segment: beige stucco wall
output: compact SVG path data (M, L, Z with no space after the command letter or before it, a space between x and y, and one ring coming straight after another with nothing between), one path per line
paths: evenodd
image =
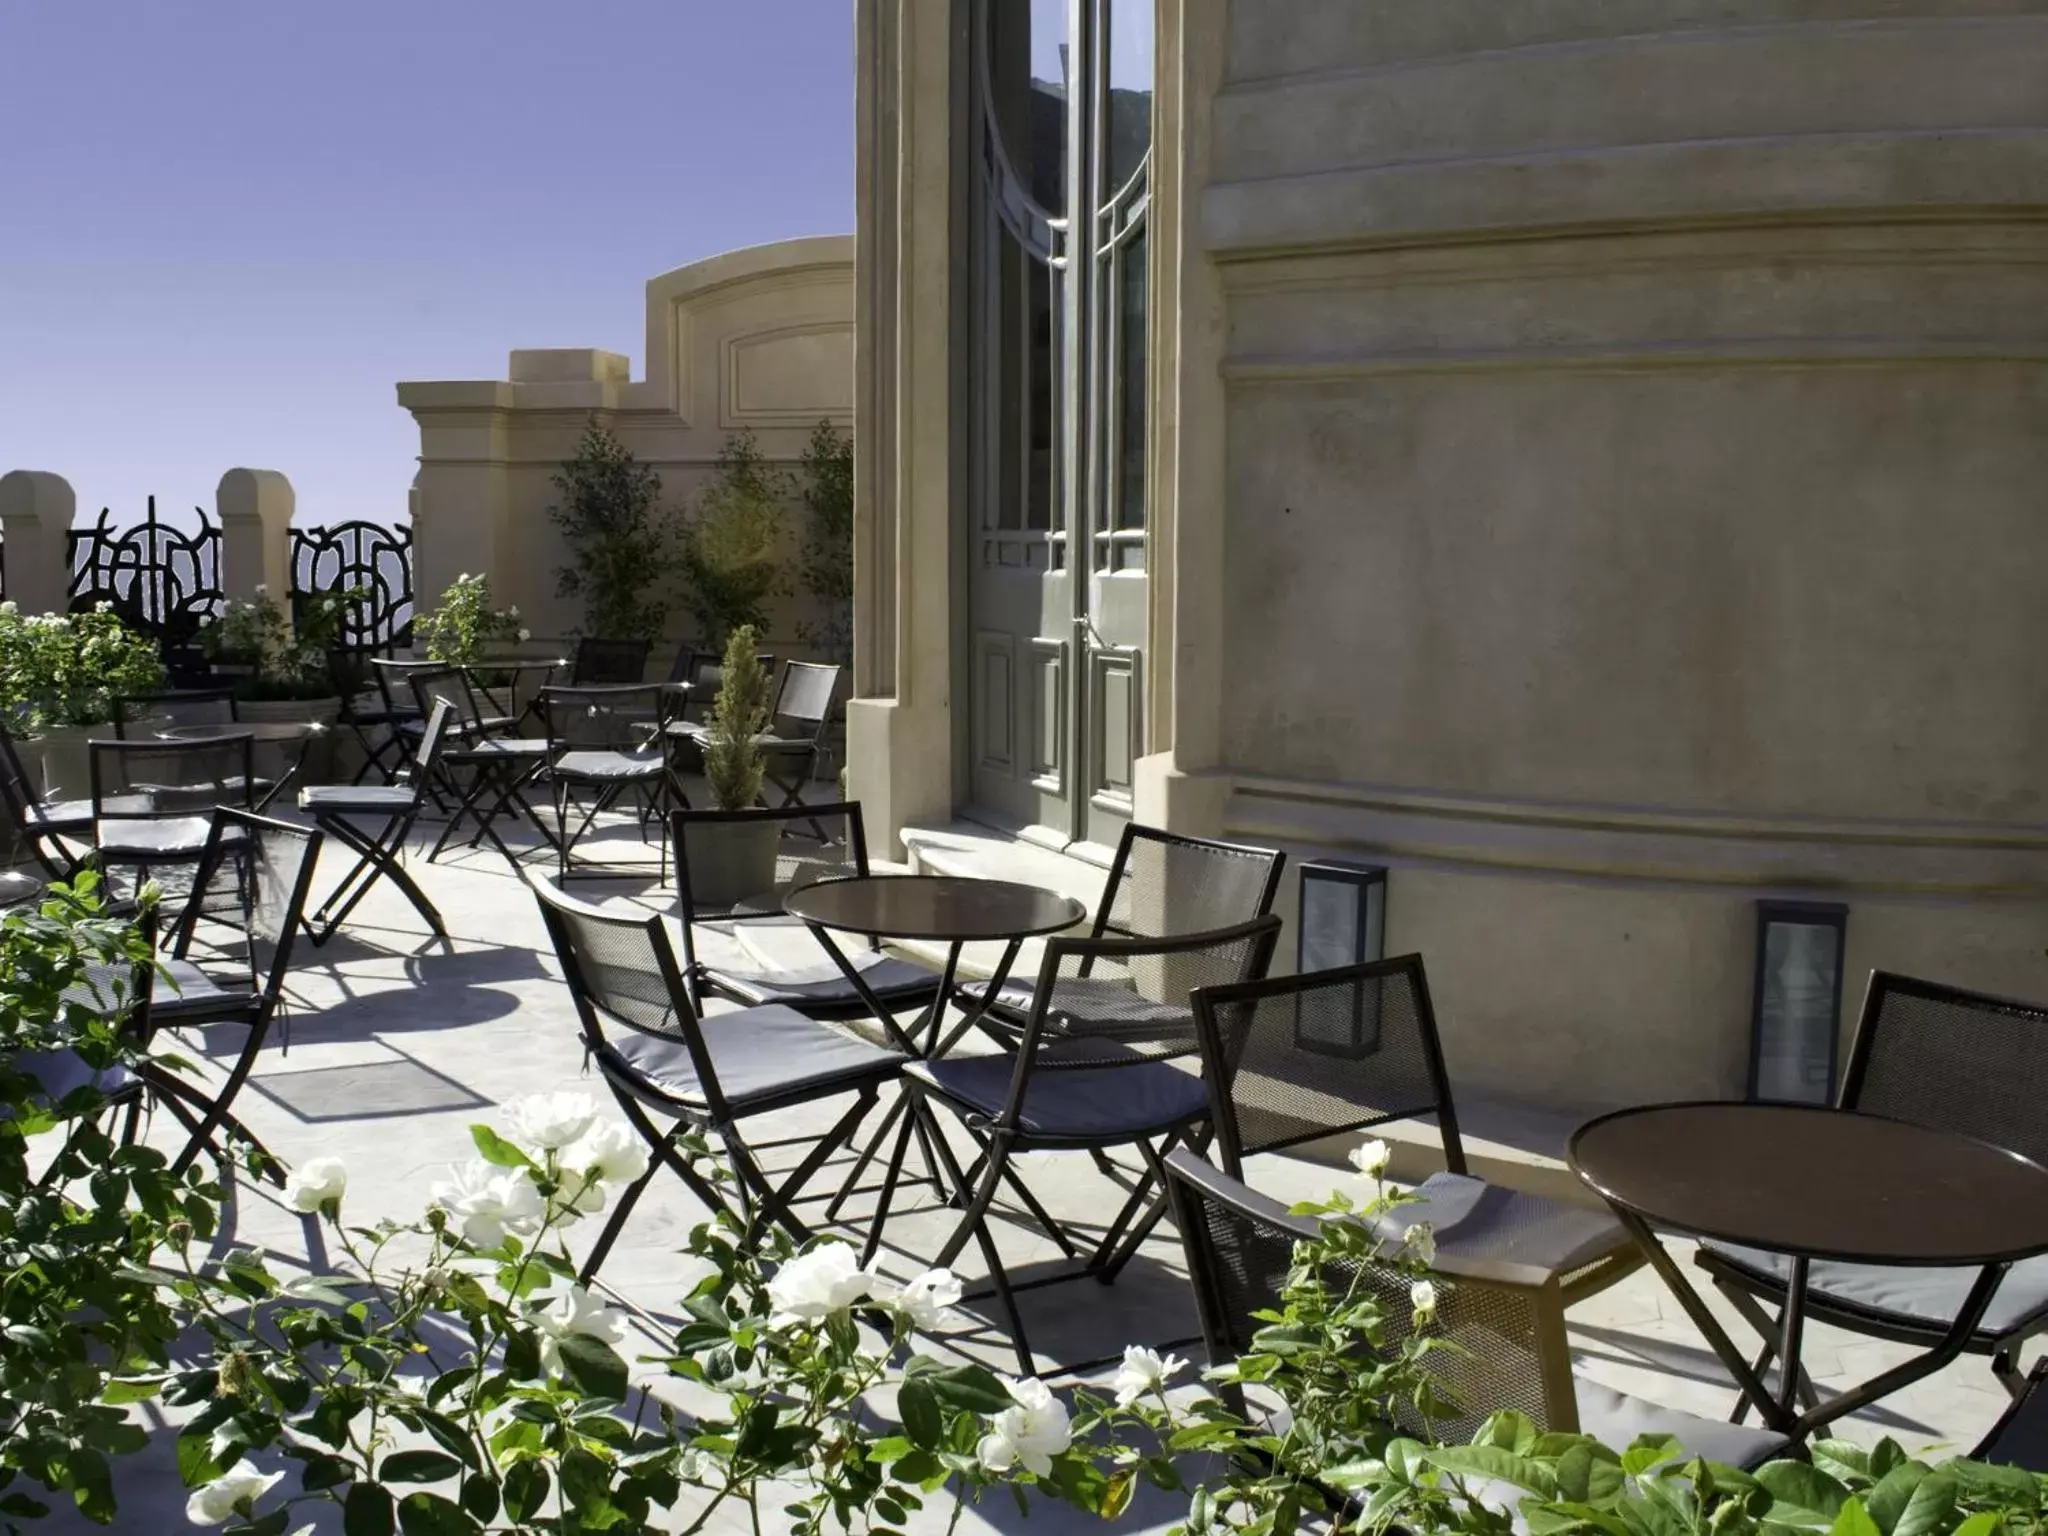
M555 596L556 572L567 561L563 541L545 512L558 498L551 480L592 418L607 423L637 458L661 473L664 505L691 507L730 432L751 427L768 457L793 466L821 417L851 427L853 379L853 239L848 235L793 240L730 252L655 277L647 285L645 378L634 382L625 356L591 349L513 350L505 381L402 382L397 395L421 426L421 463L414 496L417 584L424 607L460 572L487 572L501 602L518 604L538 639L567 636L580 622L579 603ZM800 592L777 606L770 637L781 655L799 651L794 629L807 601ZM678 599L668 623L671 640L693 636L695 623ZM792 504L788 533L793 553L801 531L801 510Z
M1812 891L1850 902L1849 1009L1873 964L2048 998L2048 837L2039 659L2047 650L2048 318L2048 0L1549 0L1259 0L1216 11L1186 2L1210 57L1179 60L1181 81L1215 80L1211 96L1179 103L1209 148L1181 217L1193 264L1221 289L1222 326L1182 328L1183 380L1221 379L1218 457L1220 492L1180 498L1180 579L1217 592L1218 635L1205 647L1178 614L1172 757L1153 778L1200 783L1226 831L1393 863L1389 944L1427 954L1461 1085L1574 1106L1742 1087L1756 897Z

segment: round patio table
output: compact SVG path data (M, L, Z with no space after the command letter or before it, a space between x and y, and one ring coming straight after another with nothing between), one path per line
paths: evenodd
M325 735L328 729L324 723L312 721L286 722L236 722L163 727L155 732L158 739L170 741L204 741L236 736L249 736L257 745L270 744L285 750L296 744L298 752L288 760L284 771L254 807L259 814L266 811L286 786L298 776L313 742Z
M0 871L0 909L8 909L39 899L47 889L49 882L12 870Z
M1945 1366L1966 1346L2010 1264L2048 1251L2048 1169L2016 1153L1958 1133L1824 1106L1777 1103L1699 1102L1642 1107L1609 1114L1582 1125L1571 1138L1565 1160L1579 1178L1607 1201L1770 1426L1795 1440ZM1793 1412L1811 1263L1816 1260L1903 1267L1974 1267L1982 1270L1942 1341L1931 1350L1801 1414ZM1719 1323L1658 1240L1653 1228L1781 1253L1791 1261L1778 1342L1782 1381L1775 1397Z
M541 691L568 662L564 658L510 657L498 659L486 658L462 667L465 678L475 691L503 717L513 721L515 729L524 728L531 719L538 719ZM521 703L521 689L527 674L537 674L538 679ZM501 701L494 689L503 688L505 696Z

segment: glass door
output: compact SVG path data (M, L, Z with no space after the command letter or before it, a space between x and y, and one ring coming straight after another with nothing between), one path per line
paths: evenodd
M1113 842L1129 814L1132 761L1140 755L1145 621L1147 276L1145 226L1151 128L1152 0L979 0L973 44L976 137L970 235L972 428L969 518L969 737L971 806L996 822L1035 826L1056 839Z

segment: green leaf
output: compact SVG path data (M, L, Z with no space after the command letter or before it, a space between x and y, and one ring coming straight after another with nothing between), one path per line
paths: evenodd
M917 1378L926 1383L940 1402L949 1406L986 1414L1000 1412L1012 1406L1014 1401L1000 1379L985 1367L968 1364L939 1370L921 1372Z
M515 1522L524 1522L533 1519L544 1505L550 1493L551 1479L546 1463L535 1460L521 1460L506 1469L503 1478L505 1512Z
M1956 1479L1962 1488L1975 1496L1994 1498L2015 1510L2032 1511L2039 1506L2042 1496L2041 1484L2033 1474L2019 1467L1993 1464L1967 1459L1957 1459L1944 1464L1943 1471Z
M1476 1444L1470 1446L1432 1448L1425 1453L1425 1459L1434 1467L1457 1476L1483 1477L1510 1483L1526 1491L1547 1498L1555 1496L1556 1484L1550 1469L1540 1462L1494 1444Z
M482 1530L478 1522L456 1503L433 1493L416 1492L406 1496L397 1509L399 1525L405 1536L475 1536Z
M315 1452L301 1452L304 1463L301 1474L301 1487L308 1492L315 1492L348 1484L353 1478L353 1470L348 1463L339 1458Z
M391 1494L376 1484L357 1482L350 1487L343 1506L343 1536L393 1536L395 1529L395 1512Z
M1630 1477L1637 1477L1666 1462L1684 1456L1684 1448L1674 1436L1642 1435L1622 1453L1620 1462L1623 1472Z
M111 1407L153 1399L161 1392L168 1378L156 1375L155 1377L121 1378L110 1380L99 1395L99 1401Z
M622 1358L604 1340L572 1332L558 1341L564 1371L572 1382L591 1396L612 1401L623 1401L627 1395L628 1369Z
M1893 1532L1918 1486L1929 1474L1928 1468L1918 1462L1902 1461L1891 1468L1868 1494L1866 1500L1868 1511L1874 1522L1886 1536Z
M1874 1467L1872 1453L1854 1442L1824 1438L1812 1441L1808 1447L1809 1458L1814 1465L1845 1483L1861 1477L1881 1478L1890 1467Z
M1993 1536L2005 1519L2005 1513L1994 1511L1982 1511L1967 1518L1956 1527L1950 1536Z
M1808 1464L1789 1461L1775 1461L1756 1472L1756 1479L1771 1496L1773 1502L1765 1518L1770 1522L1795 1527L1828 1530L1849 1496L1846 1488L1838 1481Z
M439 1451L421 1450L408 1450L394 1453L386 1457L378 1469L378 1479L388 1483L439 1483L456 1475L464 1469L456 1458Z
M886 1466L901 1459L910 1454L913 1448L911 1440L900 1436L893 1436L879 1439L867 1448L865 1458L870 1465Z
M1943 1473L1936 1473L1920 1481L1893 1529L1892 1536L1934 1536L1946 1527L1955 1509L1957 1486L1955 1479Z
M531 1168L535 1165L524 1152L500 1136L488 1125L477 1123L470 1126L472 1139L480 1155L488 1162L496 1166L511 1168Z
M176 1444L177 1460L181 1479L187 1488L196 1488L217 1479L226 1468L214 1457L212 1427L202 1419L189 1426L179 1434Z
M1866 1509L1860 1499L1852 1497L1844 1503L1830 1528L1830 1536L1880 1536L1879 1528Z
M231 1526L227 1529L226 1536L284 1536L288 1526L291 1512L288 1508L278 1508L252 1521Z
M938 1447L944 1434L944 1419L939 1400L927 1377L912 1377L904 1381L898 1392L898 1411L908 1437L917 1446L930 1450Z

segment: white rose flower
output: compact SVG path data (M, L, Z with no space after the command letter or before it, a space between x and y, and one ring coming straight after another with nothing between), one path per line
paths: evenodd
M1436 1289L1431 1281L1421 1280L1412 1284L1410 1296L1415 1326L1420 1327L1426 1325L1434 1319L1438 1299Z
M1376 1182L1382 1180L1391 1162L1392 1152L1388 1142L1373 1138L1352 1151L1350 1161L1363 1176Z
M1176 1356L1164 1356L1145 1346L1131 1345L1126 1347L1122 1363L1115 1376L1113 1386L1118 1405L1128 1407L1138 1399L1164 1387L1173 1377L1187 1366L1187 1361Z
M522 627L517 630L516 638L519 643L525 643L530 641L532 637L532 633L529 628Z
M1072 1441L1068 1409L1040 1379L1005 1380L1014 1405L993 1416L990 1432L980 1440L976 1453L984 1469L999 1473L1021 1463L1025 1469L1041 1477L1051 1473L1051 1457L1065 1451Z
M571 1336L582 1335L616 1346L623 1343L627 1320L622 1312L602 1302L581 1284L573 1284L567 1293L531 1318L541 1335L539 1345L542 1365L550 1376L562 1375L562 1343Z
M768 1284L769 1296L777 1316L816 1322L871 1295L877 1277L859 1268L855 1250L845 1242L831 1241L798 1255L783 1264Z
M895 1298L895 1304L918 1329L929 1330L940 1326L947 1318L949 1309L960 1301L964 1293L962 1281L949 1268L926 1270L906 1284Z
M558 1161L572 1192L582 1180L595 1178L575 1201L576 1209L588 1211L602 1210L606 1199L606 1184L633 1183L649 1169L649 1155L645 1142L621 1121L601 1119L590 1126L579 1139L562 1150Z
M1433 1267L1436 1257L1436 1244L1432 1225L1425 1221L1410 1227L1405 1235L1405 1251L1417 1262L1426 1268Z
M316 1214L329 1207L338 1208L347 1186L348 1176L346 1165L340 1157L315 1157L302 1164L289 1175L284 1190L285 1202L295 1211L305 1214Z
M254 597L259 599L267 597L269 589L266 583L258 583L253 587L252 591Z
M527 1235L539 1228L545 1211L538 1189L523 1171L500 1169L479 1158L455 1167L453 1181L437 1182L430 1191L431 1202L453 1217L470 1243L488 1249L503 1243L508 1233Z
M506 611L507 616L515 621L520 618L520 609L516 604L509 607Z
M19 615L19 604L13 600L0 601L0 613L10 617Z
M507 1106L505 1113L511 1139L529 1152L542 1152L561 1149L578 1140L596 1119L597 1105L590 1095L575 1091L529 1095Z
M194 1491L188 1500L187 1519L194 1525L219 1526L233 1518L251 1513L255 1502L284 1476L282 1472L263 1475L245 1463L230 1469L213 1482Z

